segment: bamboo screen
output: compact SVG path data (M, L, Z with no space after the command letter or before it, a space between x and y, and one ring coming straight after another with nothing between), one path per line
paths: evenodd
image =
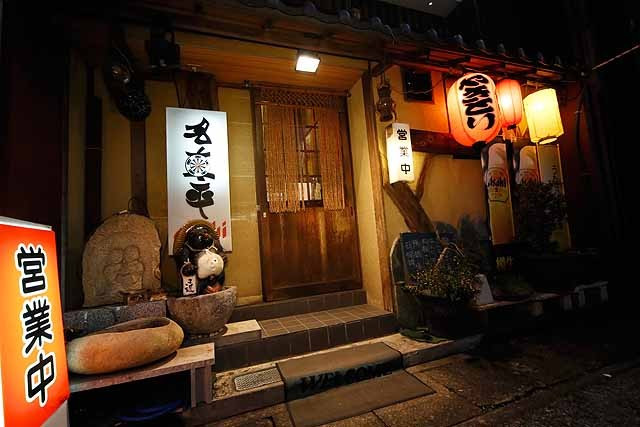
M264 89L259 92L257 99L261 106L261 115L263 122L263 140L267 197L270 213L295 212L305 208L306 203L321 201L323 208L329 210L344 209L344 184L341 127L338 108L341 103L338 96Z

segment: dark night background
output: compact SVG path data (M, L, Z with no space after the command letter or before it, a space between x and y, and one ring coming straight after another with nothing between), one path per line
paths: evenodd
M549 63L558 55L566 65L584 73L574 77L585 88L582 119L590 118L591 149L597 160L581 169L582 192L594 202L584 209L594 236L594 240L613 261L611 273L621 280L633 264L633 251L627 250L636 243L634 230L636 169L639 140L637 135L640 65L640 49L594 72L588 71L595 65L640 43L640 0L595 1L563 0L515 1L463 0L447 18L417 13L388 4L371 0L314 0L317 10L335 14L338 9L360 8L363 21L377 15L393 28L407 21L414 31L423 32L430 28L437 29L440 37L448 39L455 34L461 34L467 44L473 45L477 39L483 39L490 50L502 42L512 55L520 46L532 60L539 51ZM63 160L53 144L45 142L54 134L62 135L63 129L56 128L65 120L54 117L56 109L43 104L29 106L38 117L21 116L16 118L19 127L8 127L8 118L16 106L29 104L29 92L50 91L52 103L64 98L64 88L49 83L64 78L57 75L65 63L64 42L59 31L49 29L48 18L61 9L73 9L74 2L39 4L36 13L32 3L5 0L0 3L4 7L1 44L2 68L0 139L28 130L23 139L32 149L26 150L31 158L47 158L50 167L39 171L41 182L53 182L61 177L47 177L65 165ZM29 189L35 196L21 201L10 210L0 209L0 214L20 215L37 211L35 221L56 224L60 219L56 209L63 197L59 192L40 186ZM10 172L28 168L29 162L9 164L3 159L15 158L14 148L0 143L0 199L6 201L14 189L8 187ZM34 42L15 53L31 69L15 67L8 62L7 48L9 27L15 29L14 39L25 39L19 33L29 34ZM8 87L8 77L29 74L43 65L47 64L48 79L34 78L31 85L23 87ZM7 16L15 7L28 9L26 16L11 20ZM623 285L624 292L634 292L640 295L640 287ZM290 5L303 5L305 0L281 0ZM104 3L114 5L125 2Z

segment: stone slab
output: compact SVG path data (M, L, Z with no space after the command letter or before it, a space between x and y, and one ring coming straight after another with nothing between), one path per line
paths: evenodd
M293 427L285 404L278 404L259 410L249 412L216 422L206 424L206 427ZM192 425L203 426L198 421L196 417L192 414L185 413L182 418L186 423L186 425Z
M432 389L411 375L401 370L385 376L332 389L325 392L301 399L290 401L286 404L296 427L309 427L340 420L369 412L375 409L429 394L434 393Z
M240 392L235 390L233 379L238 376L274 367L274 363L270 362L259 365L220 373L216 375L214 387L214 397L211 403L193 408L185 413L184 417L188 425L200 425L231 417L249 411L253 411L263 408L283 403L285 400L284 383L280 381L260 387ZM245 419L241 417L237 419Z
M63 315L64 328L89 333L104 329L122 322L145 317L166 317L166 305L165 301L154 301L152 302L144 302L132 305L119 305L98 307L65 312Z
M436 393L382 408L374 410L375 415L384 422L385 427L445 427L452 426L481 414L481 410L464 399L451 393Z
M214 354L214 343L196 346L183 348L178 349L176 353L152 364L142 367L115 373L102 375L78 375L70 374L69 379L71 393L78 392L120 384L170 374L186 371L199 368L210 367L214 364L215 359Z
M387 373L402 368L401 354L383 343L374 343L332 351L277 363L278 368L286 385L286 394L288 399L299 398L328 388L363 380Z
M256 320L251 320L229 323L226 325L227 329L223 335L219 336L214 339L217 348L240 343L262 339L262 329Z
M372 412L370 412L365 414L349 418L331 423L325 424L320 427L386 427L384 423Z
M426 371L414 373L416 377L426 382L435 381L443 385L449 390L482 408L489 409L495 406L501 405L523 396L534 389L544 385L527 376L512 372L496 364L481 359L471 358L426 370Z
M400 334L394 334L378 339L390 347L401 353L403 358L403 364L405 368L417 365L454 354L468 351L474 348L481 342L483 335L479 334L455 340L449 340L438 343L429 343L416 341L408 338Z

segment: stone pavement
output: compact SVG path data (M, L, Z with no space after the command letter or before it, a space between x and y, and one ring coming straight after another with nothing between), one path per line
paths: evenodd
M363 415L329 424L333 427L373 426L388 427L422 426L427 427L462 425L467 426L619 426L640 426L640 345L624 332L629 323L609 313L590 313L559 325L558 321L524 337L495 337L471 354L458 355L409 368L407 371L434 389L436 393L378 409ZM285 403L210 424L206 427L292 426Z

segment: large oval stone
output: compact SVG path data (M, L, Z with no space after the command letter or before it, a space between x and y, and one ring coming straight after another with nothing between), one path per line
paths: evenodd
M184 333L180 326L168 318L162 317L151 317L128 321L71 341L67 344L67 357L68 367L71 372L82 374L99 374L113 372L139 366L153 362L171 354L179 348L184 338Z
M236 303L237 293L237 288L234 286L225 288L217 293L167 299L167 306L171 317L189 334L210 334L222 330L231 316Z

